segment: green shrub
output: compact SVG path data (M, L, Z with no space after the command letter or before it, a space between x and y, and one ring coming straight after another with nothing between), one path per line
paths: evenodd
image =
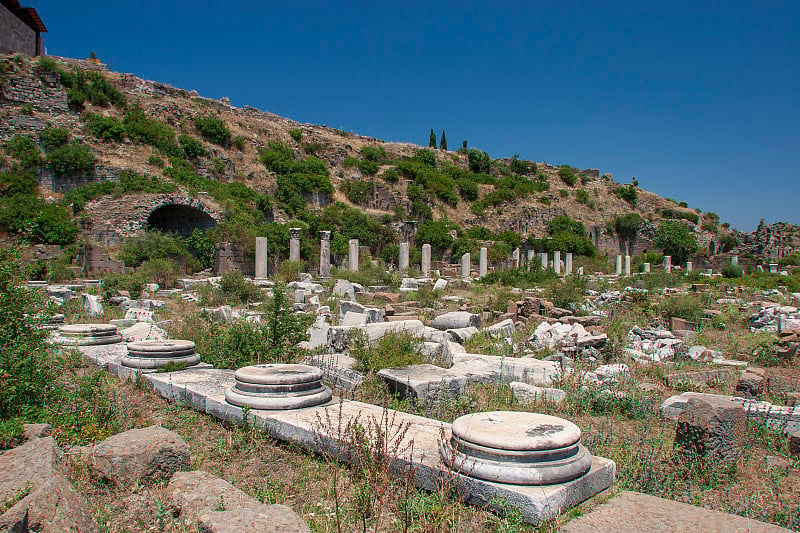
M436 167L436 158L435 154L432 150L424 149L417 149L413 158L413 159L425 165L432 167Z
M658 225L656 238L654 242L656 246L660 247L665 255L670 255L675 263L680 263L686 260L690 254L694 253L697 249L697 237L686 223L679 221L665 221Z
M292 129L288 131L288 133L293 140L298 143L300 143L302 139L302 134L303 136L302 130L298 129Z
M541 269L540 263L535 263L530 270L526 268L498 270L492 271L488 275L481 279L481 283L489 285L499 283L508 287L519 287L524 288L537 286L544 282L557 277L553 269Z
M695 224L699 224L699 217L696 213L665 208L661 210L661 213L664 218L675 219L681 219L689 221Z
M229 143L231 137L231 133L223 120L211 117L199 117L194 119L194 124L196 128L205 139L218 145L225 146Z
M576 202L583 204L588 204L589 202L589 194L586 190L582 189L578 189L575 194L576 198Z
M241 304L260 301L264 299L264 294L259 287L248 281L244 277L239 271L224 274L219 282L219 288L227 299Z
M535 164L531 164L526 161L519 159L519 154L514 154L511 159L510 167L512 172L517 174L526 175L536 171Z
M571 167L564 165L559 168L558 174L562 181L567 185L571 187L577 183L577 177Z
M188 254L187 246L180 238L164 234L157 231L148 231L129 238L124 241L118 254L118 258L124 262L126 266L137 267L147 260L164 258L178 260L186 258Z
M627 240L632 240L637 234L642 222L641 216L636 213L628 213L615 216L613 220L612 225L614 231L618 237Z
M0 419L5 420L15 416L31 414L45 404L52 394L58 375L45 341L48 335L47 331L39 327L48 313L43 294L25 287L26 275L20 269L21 257L13 247L0 247L0 310L0 338L2 342L0 361Z
M342 182L341 189L349 200L356 205L366 205L371 200L374 193L374 183L370 181L362 181L350 180L343 183Z
M164 159L155 155L150 155L148 159L148 164L154 166L161 168L163 168L165 165Z
M363 158L368 161L374 162L380 164L387 160L387 154L383 146L365 146L360 149L360 153Z
M618 186L613 188L611 192L618 197L623 200L630 204L631 206L635 206L638 198L638 192L636 188L632 183L627 186Z
M87 129L97 138L105 142L112 142L114 143L121 142L125 135L125 129L122 122L119 118L111 116L106 117L102 115L86 112L81 117L84 122Z
M87 176L93 176L94 174L96 159L89 146L76 142L72 142L57 148L46 157L56 175L62 177Z
M724 277L732 279L742 278L744 274L743 269L739 265L735 265L730 261L726 261L723 266L721 272Z
M123 124L126 134L132 141L150 145L155 147L171 157L183 157L183 153L175 139L175 131L170 126L161 123L154 119L148 118L140 107L131 107L123 118Z
M65 127L51 127L44 129L39 135L39 139L46 152L50 152L66 144L70 138L70 133Z
M379 168L379 166L376 162L368 160L359 160L357 165L363 175L372 176L376 174Z
M677 296L666 297L657 307L657 311L668 321L674 317L681 318L689 321L696 322L703 316L703 306L698 296L690 295L681 295Z
M51 72L58 73L59 69L57 64L55 60L51 57L45 56L39 56L36 64L33 68L38 72Z
M21 105L19 109L20 113L26 115L30 116L33 115L34 109L33 105L31 103L27 102Z
M236 136L233 140L233 143L236 148L241 151L244 150L245 145L245 141L244 137L240 136Z
M491 169L491 160L488 154L484 151L476 149L468 149L467 153L469 169L474 173L489 172Z
M178 142L184 152L186 159L195 159L200 157L204 157L207 153L201 141L189 135L182 134L178 136Z
M32 169L41 165L42 161L41 153L35 142L30 136L17 134L5 143L4 148L10 155L18 160L20 165L24 169Z
M0 227L6 234L15 235L29 243L44 244L55 244L64 245L73 242L80 230L62 205L46 203L36 195L35 181L32 185L29 180L22 178L7 186L17 194L0 198Z
M375 346L370 346L364 336L351 333L349 354L356 360L355 369L362 372L376 372L384 368L395 368L424 363L421 350L422 340L406 332L397 333L389 333L380 339Z
M391 168L384 171L382 175L382 178L389 183L397 183L399 180L399 176L395 168Z
M458 178L456 182L460 196L466 201L472 202L478 199L479 193L478 184L474 181L467 178Z
M440 253L448 249L453 243L453 238L451 232L458 229L457 225L445 218L441 218L437 220L426 220L421 223L415 236L415 241L424 244L430 244L433 250Z
M94 105L105 107L110 104L120 108L125 106L126 102L125 95L120 91L99 72L86 71L74 66L70 71L57 69L62 83L67 89L67 94L70 105L81 108L87 100Z

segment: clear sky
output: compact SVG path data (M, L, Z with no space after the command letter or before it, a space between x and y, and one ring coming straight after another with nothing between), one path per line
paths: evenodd
M49 54L85 58L92 49L113 69L219 98L227 95L235 106L249 105L303 122L323 124L387 140L427 144L430 128L445 130L451 150L465 140L496 158L518 154L523 158L584 168L597 167L626 184L634 175L644 188L717 214L740 230L753 231L759 220L800 222L800 1L751 1L575 2L564 0L541 2L321 2L203 1L135 0L120 2L28 0L39 12L50 32L44 39Z

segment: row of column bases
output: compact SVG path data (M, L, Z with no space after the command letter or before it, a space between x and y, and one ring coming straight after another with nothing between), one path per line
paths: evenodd
M551 264L548 253L540 253L541 268L545 269L552 266L557 275L570 275L573 271L573 253L566 253L562 264L561 251L554 251ZM255 278L268 278L267 258L268 260L267 237L257 237L255 249ZM330 277L331 268L330 255L330 247L331 231L320 231L320 277L325 278ZM359 271L359 239L350 239L348 246L348 271L355 272ZM290 228L290 241L289 260L300 260L300 236L301 228ZM409 258L410 246L408 242L404 242L399 245L398 270L402 272L409 268ZM422 248L421 273L423 277L429 277L431 266L431 244L424 244ZM631 256L616 255L616 275L631 275ZM478 277L483 279L488 273L487 248L480 247ZM471 274L471 255L465 252L460 261L462 279L468 279ZM520 248L512 251L511 262L514 268L520 268ZM667 273L671 272L671 256L664 256L663 268ZM528 263L532 264L535 258L535 251L529 250L527 254ZM651 269L650 263L643 263L643 272L648 273ZM686 265L686 271L691 273L693 266L690 260ZM738 256L732 256L732 264L738 264Z

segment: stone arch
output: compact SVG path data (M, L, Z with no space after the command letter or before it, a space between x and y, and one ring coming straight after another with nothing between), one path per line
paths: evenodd
M198 200L181 197L168 197L162 199L151 206L147 215L145 226L151 229L155 229L168 233L176 234L182 237L188 237L196 228L205 231L215 227L218 221L218 215Z

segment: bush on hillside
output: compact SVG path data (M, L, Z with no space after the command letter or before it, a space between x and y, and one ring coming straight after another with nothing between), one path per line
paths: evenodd
M189 135L182 134L178 136L178 142L184 153L187 159L195 159L200 157L204 157L207 153L201 141Z
M72 142L57 148L46 157L57 177L94 176L96 159L87 145L76 142Z
M199 117L194 119L194 124L196 128L205 139L209 141L222 146L226 146L229 142L231 138L231 133L223 120L211 117Z
M70 137L69 131L63 127L51 127L45 129L40 132L39 137L40 141L46 152L50 152L64 145L69 141Z

